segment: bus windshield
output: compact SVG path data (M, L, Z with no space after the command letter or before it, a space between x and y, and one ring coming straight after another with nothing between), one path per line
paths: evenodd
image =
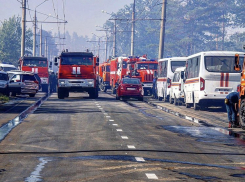
M26 66L35 67L33 66L38 67L47 67L48 65L47 64L47 60L40 60L34 59L36 60L28 59L24 59L23 62L23 66Z
M157 70L157 64L151 63L140 63L138 64L137 65L137 69L144 69Z
M61 65L93 65L93 57L77 56L70 56L68 57L62 57L61 60Z
M180 67L184 67L186 63L186 61L171 61L171 68L172 72L175 72L176 69Z
M205 56L205 67L207 71L212 72L220 72L231 73L235 73L238 72L234 70L234 63L235 57L233 56ZM242 63L244 58L242 57L240 57L240 63L239 63L242 67Z

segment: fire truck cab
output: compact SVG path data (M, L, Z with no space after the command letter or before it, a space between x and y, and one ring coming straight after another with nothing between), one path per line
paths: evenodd
M60 99L64 99L65 97L69 97L69 92L88 92L90 98L97 98L98 96L98 81L96 71L96 66L98 66L99 62L99 58L93 56L92 52L68 52L68 49L66 52L62 52L59 58L58 82L58 98ZM56 59L54 64L58 65L58 59Z
M111 85L112 93L115 94L116 92L116 86L122 78L126 75L127 71L127 62L128 58L126 57L119 57L112 59L110 62L110 87Z
M143 59L138 59L140 60L136 62L134 66L134 69L132 73L132 78L136 78L140 79L140 80L143 84L144 95L150 95L152 94L153 78L154 72L157 71L158 62L156 60L152 59L153 60Z
M106 62L105 62L99 65L99 78L100 76L99 86L101 91L106 92L108 88L109 89L111 88L110 85L110 63Z

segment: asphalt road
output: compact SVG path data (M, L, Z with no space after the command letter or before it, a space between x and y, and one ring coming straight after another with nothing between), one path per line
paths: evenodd
M244 142L239 139L223 134L210 127L204 127L164 112L143 102L131 100L127 101L118 101L111 95L100 93L99 99L89 99L87 94L72 93L69 98L60 101L54 93L43 104L16 127L0 142L0 181L117 181L149 181L153 180L164 181L244 181L245 173L245 168Z

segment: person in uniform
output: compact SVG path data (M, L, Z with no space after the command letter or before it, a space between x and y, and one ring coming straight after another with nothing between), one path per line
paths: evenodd
M229 128L233 128L238 127L239 124L237 122L237 106L239 99L239 93L237 92L232 92L228 94L225 99L226 108L229 122Z

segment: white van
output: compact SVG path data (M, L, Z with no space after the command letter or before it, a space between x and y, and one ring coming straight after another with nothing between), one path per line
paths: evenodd
M185 71L186 67L180 67L175 70L171 86L169 100L170 104L178 105L176 104L180 103L183 103L184 101L184 79Z
M186 78L184 86L185 100L187 108L193 106L196 111L199 107L204 108L210 106L224 106L224 100L227 94L233 91L237 91L237 87L240 83L241 71L234 71L235 57L236 53L243 55L244 53L240 52L220 51L211 51L207 52L202 52L189 56L186 66ZM240 65L242 65L243 58L241 58Z
M179 67L181 67L185 66L187 58L188 57L171 57L173 58L168 58L160 59L158 62L158 69L157 88L157 95L159 100L162 100L167 101L169 98L170 90L171 86L171 82L173 78L174 75L174 71Z
M0 63L0 70L5 71L5 72L13 70L17 70L17 69L14 65L10 64L4 64Z

